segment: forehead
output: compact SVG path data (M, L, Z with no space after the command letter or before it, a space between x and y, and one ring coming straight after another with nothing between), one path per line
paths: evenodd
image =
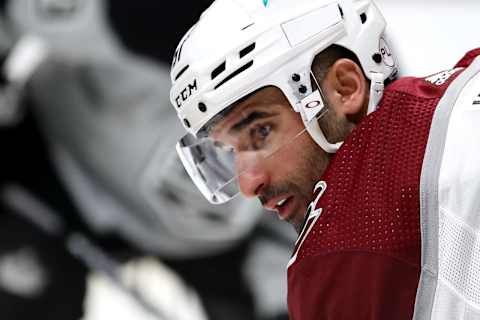
M210 127L210 135L214 135L217 133L235 125L239 121L247 116L252 111L261 109L265 111L269 110L278 112L283 109L287 111L289 110L294 111L290 107L290 105L287 99L280 89L270 86L258 90L234 103L226 109L224 113L219 116Z

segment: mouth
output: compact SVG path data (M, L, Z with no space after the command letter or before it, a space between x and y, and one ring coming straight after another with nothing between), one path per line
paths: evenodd
M264 208L270 211L275 211L278 215L281 220L288 220L290 219L293 212L293 202L294 197L292 196L284 196L282 197L277 197L268 201L264 206Z

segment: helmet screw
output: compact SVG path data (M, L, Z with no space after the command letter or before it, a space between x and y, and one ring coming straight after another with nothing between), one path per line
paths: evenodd
M381 63L383 59L382 60L382 55L380 53L376 53L374 54L373 54L372 58L374 62L378 63L377 64Z
M190 128L191 127L190 122L186 119L184 119L184 123L187 128Z
M207 110L207 108L205 104L201 102L198 104L198 109L202 112L206 112Z
M292 80L295 82L299 82L301 78L299 74L296 73L292 75Z
M307 87L305 85L301 85L299 88L299 91L301 94L305 94L307 91Z

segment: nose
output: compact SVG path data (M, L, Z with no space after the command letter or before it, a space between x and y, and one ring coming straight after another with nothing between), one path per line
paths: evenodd
M254 197L260 195L261 189L269 183L269 176L268 171L262 158L252 152L242 152L236 155L235 163L238 176L238 180L241 193L248 198Z

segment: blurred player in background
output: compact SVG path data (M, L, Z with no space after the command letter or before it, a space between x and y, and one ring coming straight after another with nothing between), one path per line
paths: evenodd
M172 149L182 130L168 104L169 79L167 68L160 63L129 53L110 28L105 2L92 0L74 1L16 0L5 3L3 24L4 38L4 82L1 120L5 126L16 127L2 130L5 165L2 169L2 209L0 265L0 304L3 310L2 319L78 319L91 320L112 317L119 319L286 319L285 290L286 275L284 267L293 238L271 219L261 217L261 210L256 204L240 200L223 207L213 207L194 189Z

